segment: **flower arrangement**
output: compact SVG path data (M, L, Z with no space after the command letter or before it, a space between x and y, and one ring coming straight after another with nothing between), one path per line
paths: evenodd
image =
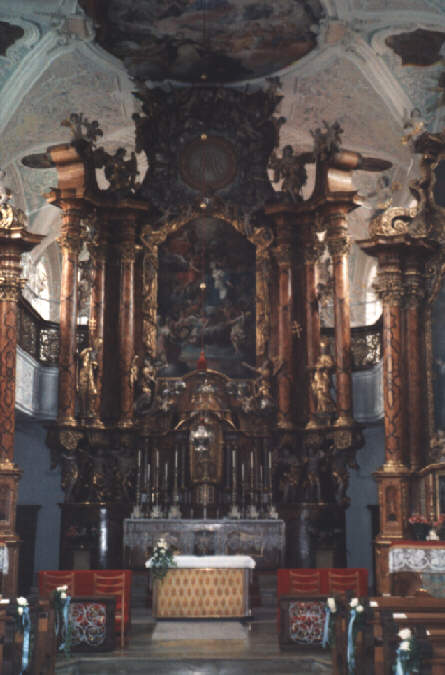
M422 524L429 525L429 523L428 519L424 516L418 513L412 513L408 520L409 524L413 525L418 524Z
M405 628L399 631L398 635L400 642L396 652L396 661L393 667L394 675L407 675L413 673L420 673L420 650L416 639L409 628Z
M164 538L161 538L154 548L152 556L145 564L146 567L150 567L153 575L154 579L162 580L167 573L169 568L178 566L175 560L173 551Z
M71 599L68 593L68 585L61 585L54 590L52 596L52 600L55 611L55 630L57 641L59 644L58 651L64 651L65 656L69 659L71 646L71 623L69 620L69 608Z

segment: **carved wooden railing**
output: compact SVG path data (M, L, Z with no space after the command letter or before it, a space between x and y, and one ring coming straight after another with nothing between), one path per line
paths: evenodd
M59 343L59 323L52 321L44 320L28 301L22 297L18 304L18 343L20 347L42 365L53 366L58 365ZM352 352L352 365L354 371L366 369L375 365L382 359L382 323L380 318L375 324L366 326L351 328L352 340L351 348ZM77 342L79 351L87 345L88 335L88 329L86 325L78 326ZM326 337L334 344L334 329L324 327L321 334Z
M42 365L49 366L56 366L58 363L59 347L59 323L42 319L38 312L33 308L29 302L22 297L18 303L17 332L18 345L26 352ZM84 326L78 326L77 341L78 345L78 351L80 351L87 345L88 335L88 329L86 325Z
M382 322L381 317L377 322L371 325L356 327L351 328L351 344L352 370L357 371L367 369L376 365L382 359ZM334 347L335 343L334 328L323 327L321 330L322 336L328 338L331 348L331 354L335 354Z

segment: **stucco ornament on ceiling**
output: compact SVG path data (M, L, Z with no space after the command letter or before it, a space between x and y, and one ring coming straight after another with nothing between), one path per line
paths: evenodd
M104 21L98 39L102 46L124 61L130 75L142 79L160 80L166 78L187 81L199 80L204 73L210 81L232 81L270 74L298 60L315 47L318 25L323 13L320 0L275 0L267 2L253 2L249 0L149 0L110 0L106 7Z

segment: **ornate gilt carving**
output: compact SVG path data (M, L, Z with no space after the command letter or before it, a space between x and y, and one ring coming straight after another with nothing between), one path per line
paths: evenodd
M336 236L332 236L328 233L327 243L329 252L332 257L341 256L345 256L349 255L351 248L351 238L346 235Z
M371 237L378 236L392 236L409 233L411 221L417 213L417 206L411 207L390 207L383 212L372 219L369 225L369 234Z

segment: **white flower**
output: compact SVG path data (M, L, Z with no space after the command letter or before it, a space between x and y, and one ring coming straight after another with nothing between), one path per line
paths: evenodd
M21 616L22 615L24 610L23 606L18 606L17 611L19 616Z
M399 648L402 651L410 651L411 649L410 642L409 640L405 640L400 643Z
M65 599L67 598L67 594L66 591L60 591L60 597L61 599Z
M17 598L17 605L23 607L28 605L28 602L26 598L22 596L21 596Z
M362 613L364 610L364 609L363 605L359 604L358 604L356 608L356 612L358 613Z
M328 597L327 600L327 605L331 613L335 613L336 611L336 603L335 598L331 597Z
M408 628L403 628L405 629L401 629L398 633L398 637L403 641L410 640L412 636L412 633L410 629Z
M357 608L358 604L359 606L359 602L358 598L352 598L350 602L350 607L353 608Z
M151 559L148 559L145 563L145 567L147 568L151 567Z
M66 593L68 589L68 585L63 585L56 588L56 591L61 592L65 591Z

